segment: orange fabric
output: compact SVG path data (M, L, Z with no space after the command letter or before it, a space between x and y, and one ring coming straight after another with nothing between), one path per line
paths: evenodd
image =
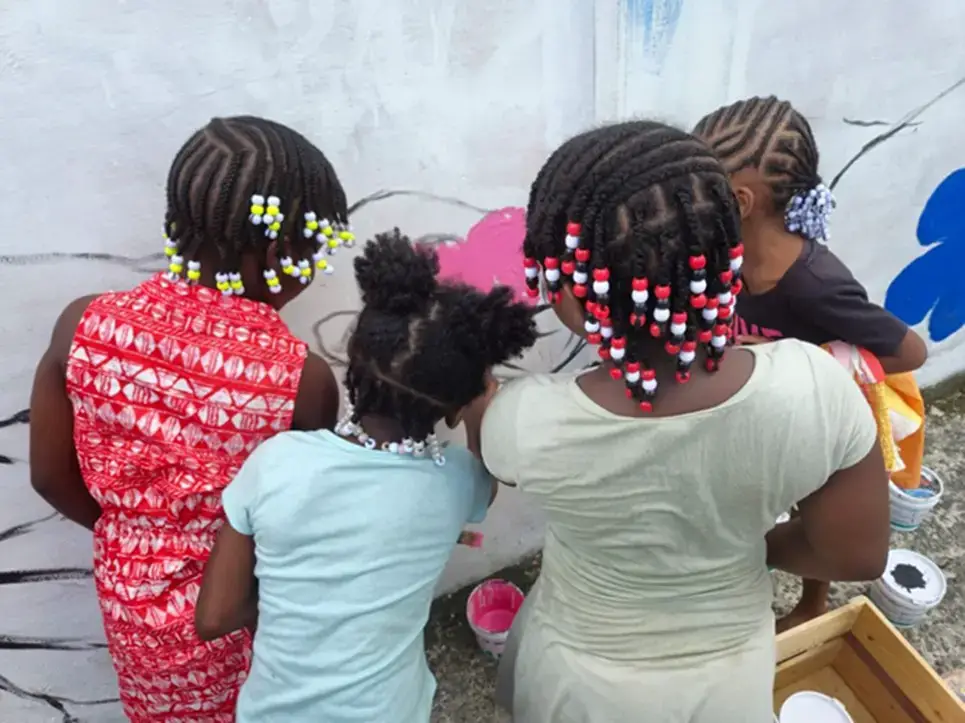
M924 446L925 409L923 399L912 372L886 376L877 358L865 349L841 342L831 342L822 346L850 372L861 387L873 410L881 439L881 446L887 470L895 484L904 489L914 489L920 486ZM895 441L885 394L886 388L896 395L922 420L916 431L900 441ZM896 450L901 462L896 459ZM904 464L904 469L896 469Z
M923 398L913 374L908 372L886 376L885 383L912 409L922 418L923 422L916 432L897 443L903 461L905 465L905 469L892 475L892 479L896 485L904 489L914 489L919 487L921 482L921 473L924 451L925 423L925 407Z

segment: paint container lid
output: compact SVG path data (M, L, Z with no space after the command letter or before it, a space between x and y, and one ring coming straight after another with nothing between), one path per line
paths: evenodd
M917 606L930 608L939 604L946 594L947 584L945 575L937 565L925 556L907 549L894 549L889 551L886 569L881 580L888 590L902 599L908 600Z
M790 696L782 705L779 717L779 723L855 723L843 704L836 699L814 691L803 691Z

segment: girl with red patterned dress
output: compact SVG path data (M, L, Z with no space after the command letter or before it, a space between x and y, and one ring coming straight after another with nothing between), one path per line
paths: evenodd
M333 428L338 410L337 387L330 368L290 331L277 312L303 290L317 272L331 273L329 257L341 244L352 245L344 193L327 158L305 138L285 126L255 117L215 119L195 133L179 151L168 174L165 234L169 268L130 290L81 298L68 305L56 323L49 348L38 365L31 398L31 484L57 511L94 532L94 577L125 713L134 723L226 723L234 720L235 700L250 663L251 639L248 629L205 643L194 631L194 611L203 569L223 519L221 492L258 444L282 430Z

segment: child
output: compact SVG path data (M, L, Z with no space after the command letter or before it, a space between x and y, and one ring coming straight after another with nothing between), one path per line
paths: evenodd
M598 351L602 365L576 374L531 375L504 385L486 410L481 436L483 459L490 472L538 502L547 517L541 576L513 625L513 642L501 658L497 699L519 722L656 721L663 723L759 723L772 720L775 640L771 582L765 565L825 579L875 579L885 568L888 539L888 494L874 424L859 390L826 352L794 339L753 348L726 348L742 254L738 207L726 173L707 146L685 132L655 122L637 121L596 128L569 140L553 153L533 183L523 246L525 275L538 296L541 285L559 320ZM800 501L802 517L773 531L775 517Z
M242 630L211 644L200 641L194 631L194 608L204 566L222 520L221 492L250 453L267 438L283 430L333 427L338 409L337 385L328 366L289 331L277 312L300 293L313 278L313 268L329 271L325 250L350 242L345 195L324 154L292 129L260 118L217 118L195 133L179 151L168 175L165 232L169 268L130 290L77 299L62 312L36 373L31 403L30 478L35 489L62 515L94 531L94 574L110 652L118 675L121 700L128 718L136 723L227 723L234 720L235 698L250 663L250 636Z
M496 287L487 294L462 284L436 281L440 266L435 251L414 247L396 230L369 243L354 265L364 304L348 346L348 413L333 431L282 433L258 449L223 494L229 524L222 528L206 572L196 615L198 633L208 641L257 622L252 670L238 700L238 722L428 723L436 683L426 664L422 636L435 586L465 523L481 521L496 492L495 483L478 461L480 412L494 388L488 371L534 345L537 335L529 305L513 302L509 287ZM469 449L441 446L433 431L443 418L451 426L465 421Z
M742 272L744 291L739 297L735 330L739 341L753 342L791 336L820 346L835 340L863 348L877 356L886 374L897 375L919 369L928 355L923 340L897 318L869 300L866 291L845 266L822 242L828 239L828 219L835 202L818 174L818 149L808 121L787 102L773 97L747 99L717 110L699 121L693 132L713 148L727 170L740 207L742 236L745 250ZM802 600L795 610L778 624L782 630L821 614L827 609L828 584L805 579ZM918 437L907 445L915 452L904 461L912 481L905 486L917 486L922 443ZM896 377L894 386L920 407L920 396L911 377Z

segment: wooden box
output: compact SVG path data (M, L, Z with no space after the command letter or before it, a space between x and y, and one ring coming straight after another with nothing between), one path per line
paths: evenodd
M847 605L777 637L777 666L774 690L775 713L791 694L804 690L817 691L836 698L843 703L856 723L965 723L965 706L907 641L866 598L860 596Z

